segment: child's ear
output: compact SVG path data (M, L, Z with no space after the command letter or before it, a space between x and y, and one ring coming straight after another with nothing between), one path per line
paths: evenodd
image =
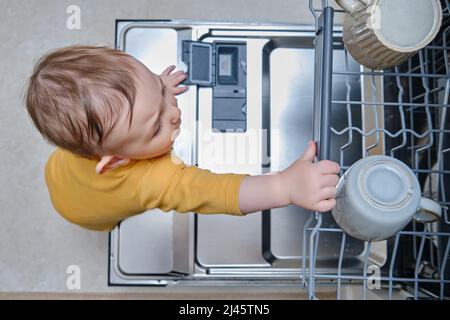
M103 156L98 164L97 163L96 169L96 173L98 174L102 174L115 168L121 166L128 164L131 160L127 158L123 158L115 156Z

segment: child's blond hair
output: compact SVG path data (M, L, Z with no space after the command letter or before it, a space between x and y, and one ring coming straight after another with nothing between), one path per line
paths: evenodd
M105 138L116 123L121 110L128 105L130 127L136 93L136 69L133 64L132 57L121 51L105 47L83 46L69 46L49 53L39 59L29 80L25 97L25 104L33 123L46 140L55 145L79 155L93 159L103 153L102 144Z

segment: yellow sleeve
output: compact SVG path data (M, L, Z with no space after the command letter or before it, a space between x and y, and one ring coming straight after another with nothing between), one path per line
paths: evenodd
M202 169L195 166L188 166L183 163L181 159L172 153L168 153L150 162L141 182L141 205L146 209L158 208L164 211L175 210L179 212L193 212L207 214L220 213L232 215L246 215L240 211L238 199L241 181L250 174L218 173L214 173L207 169Z

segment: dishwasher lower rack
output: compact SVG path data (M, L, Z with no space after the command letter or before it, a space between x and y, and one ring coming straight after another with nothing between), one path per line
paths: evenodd
M381 243L386 248L385 257L378 256L380 243L365 242L365 249L360 257L362 267L350 269L345 267L345 255L350 237L329 221L330 214L313 213L304 227L303 239L302 286L307 289L309 299L316 299L321 286L336 286L336 299L450 299L450 223L448 211L450 194L450 112L449 103L450 81L450 0L442 0L443 23L439 33L432 43L420 51L406 62L391 69L381 70L371 70L360 66L360 72L348 69L348 54L345 49L345 66L343 70L335 70L330 58L332 50L344 46L339 38L326 33L327 28L333 30L332 24L334 14L344 14L343 10L334 10L328 6L328 1L319 1L319 5L310 0L309 5L316 22L316 40L315 107L321 110L318 122L320 129L320 156L338 162L344 173L357 159L351 156L357 153L361 158L374 154L385 154L399 159L408 165L419 179L423 194L439 202L444 207L440 221L425 225L412 222L393 237ZM334 233L340 243L340 251L334 267L323 271L316 268L321 246L320 241L330 233ZM326 115L340 108L345 108L347 117L334 122ZM353 83L365 83L365 89L360 94L361 99L355 99ZM355 124L357 115L362 118L360 127Z

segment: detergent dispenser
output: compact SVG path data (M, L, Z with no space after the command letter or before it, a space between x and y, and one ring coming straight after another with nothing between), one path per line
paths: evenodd
M182 60L186 64L188 76L182 84L212 87L212 129L221 132L245 132L247 129L247 74L246 70L247 64L246 42L227 42L219 41L211 43L184 40L182 44Z

